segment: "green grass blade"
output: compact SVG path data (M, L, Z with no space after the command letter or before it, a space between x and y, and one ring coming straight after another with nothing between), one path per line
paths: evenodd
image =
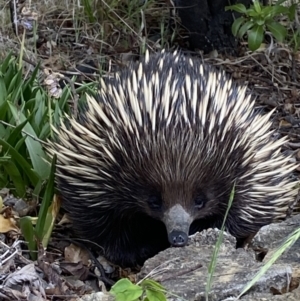
M14 128L12 130L9 135L8 140L7 138L7 143L13 146L17 143L20 138L21 133L24 127L27 122L27 120L26 120Z
M26 82L23 88L24 88L25 91L28 87L30 91L32 90L31 86L33 85L35 78L36 80L37 73L39 70L40 66L40 62L39 61L37 65L31 74L30 79L26 81Z
M300 228L294 231L279 248L275 251L273 255L248 284L244 287L242 291L238 296L236 300L237 300L251 288L266 272L282 254L296 242L300 237Z
M13 74L13 76L8 87L7 92L9 94L11 94L11 99L12 99L14 103L18 101L20 97L22 89L22 82L23 84L22 75L22 70L20 70L15 74Z
M0 69L1 67L0 71L1 73L5 73L6 72L9 65L11 65L11 64L14 59L12 57L12 53L9 53L4 60L0 65Z
M54 193L55 172L56 164L56 154L53 158L51 166L50 174L46 189L40 209L38 217L38 221L36 227L36 234L38 238L42 241L45 230L46 219L48 210L53 199Z
M8 104L6 101L1 104L0 105L0 120L5 120L5 115L7 114L8 108Z
M40 128L40 132L43 125L43 122L45 118L45 114L47 111L47 109L44 100L40 91L37 91L36 95L35 96L35 101L37 106L38 104L38 107L35 114L34 119L35 124Z
M23 178L15 164L14 165L13 161L9 161L7 162L2 162L2 167L4 168L10 179L13 183L18 195L21 197L24 197L26 192L26 189L25 184L23 180Z
M6 87L3 76L2 77L0 73L0 106L4 104L6 102L7 98L7 92Z
M37 138L37 136L32 127L28 122L24 127L24 131L30 135L31 135L31 137L27 136L25 140L25 141L31 161L35 171L36 171L42 180L44 180L48 178L49 174L49 165L45 161L46 155L44 151L40 142L31 138L33 137ZM16 108L13 104L9 103L10 109L17 123L18 124L22 123L28 119L23 115L24 114L16 109ZM23 137L27 134L22 133Z
M4 76L4 81L7 89L7 93L9 94L13 92L9 89L9 88L16 75L17 71L16 66L13 60L12 62L5 70L5 72L3 72Z
M43 247L47 247L49 240L51 236L52 232L55 222L57 215L59 212L60 207L60 203L59 198L55 198L52 203L49 207L47 211L46 219L45 220L42 243Z
M31 218L27 216L20 218L20 227L23 235L25 239L28 243L28 246L32 260L36 260L37 258L37 245L34 233L34 229Z
M36 173L36 172L32 170L32 166L28 163L24 157L20 155L18 151L17 151L3 139L0 139L0 145L2 146L3 150L4 151L8 152L13 160L18 163L19 166L21 166L28 177L33 186L35 186L37 185L39 181L39 177Z
M234 197L235 191L235 184L234 184L231 192L227 208L224 217L222 225L220 230L220 234L216 243L212 257L210 264L208 268L208 278L206 286L205 295L206 293L206 300L208 300L208 295L211 289L213 277L217 261L217 258L221 244L223 239L225 227L225 223L227 219L230 208L231 208Z

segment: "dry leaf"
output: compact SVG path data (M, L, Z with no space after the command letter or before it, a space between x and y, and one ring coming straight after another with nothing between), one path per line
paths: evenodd
M19 291L24 293L25 292L32 293L35 295L40 297L40 300L45 300L46 298L45 291L42 285L42 282L40 278L35 269L35 267L33 263L25 266L21 269L14 272L7 277L4 282L4 287L7 288L17 289Z
M292 126L291 123L290 123L285 120L281 120L279 124L279 128L290 128Z
M61 268L65 270L70 274L76 277L76 279L82 280L82 281L86 280L89 275L89 268L86 266L81 262L77 263L65 262L61 262L60 265Z
M66 247L64 252L65 260L69 262L76 263L81 262L85 265L88 266L90 262L89 261L89 256L88 252L73 244L71 244L67 247Z
M6 233L10 231L14 231L20 233L20 231L18 227L16 225L16 221L12 218L7 218L7 219L2 216L4 215L0 215L0 233Z

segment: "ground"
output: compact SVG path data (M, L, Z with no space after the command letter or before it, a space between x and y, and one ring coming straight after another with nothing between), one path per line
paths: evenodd
M11 51L17 55L24 51L23 59L26 67L24 77L33 70L37 62L41 63L39 80L52 96L60 96L61 88L57 83L53 86L49 83L49 73L56 79L58 73L66 76L77 68L87 73L80 76L77 81L87 78L93 80L99 76L99 71L108 72L113 70L115 65L125 65L129 60L136 59L143 53L145 48L155 51L165 48L178 47L186 50L185 32L179 28L177 19L162 0L143 2L139 0L133 1L85 1L83 6L79 2L67 0L61 1L53 0L12 2L11 8L19 22L17 34L14 33L10 17L10 1L0 0L0 61ZM238 82L248 84L249 90L256 98L257 107L266 113L274 108L273 121L274 134L277 139L286 134L290 140L285 145L283 151L292 156L293 160L300 161L300 129L299 125L300 105L300 51L292 48L286 43L277 43L273 41L262 45L258 52L247 51L247 46L241 41L238 51L239 55L234 57L214 51L204 56L201 52L195 53L206 62L224 70ZM36 269L21 246L21 242L16 240L9 250L10 257L5 256L5 235L1 241L0 251L2 263L0 267L1 274L11 273L10 279L5 279L6 287L0 286L0 297L6 296L10 300L14 300L17 290L21 300L24 300L24 290L34 291L41 300L46 300L44 286L41 279L49 284L46 290L47 295L62 295L69 293L80 295L96 288L96 280L91 284L76 282L75 277L85 281L89 274L90 261L87 252L72 245L65 249L70 243L61 225L57 225L47 253L40 252L38 263L39 269ZM1 190L1 195L4 201L9 197L9 191ZM6 284L15 282L20 284L15 291ZM126 275L128 271L122 271L115 269L115 276ZM75 276L72 278L65 278L58 271ZM111 283L109 279L99 277L106 284ZM8 240L12 242L17 238L13 236ZM299 177L300 167L294 176ZM28 29L23 37L23 27ZM10 223L7 227L15 228ZM41 270L44 276L40 278Z

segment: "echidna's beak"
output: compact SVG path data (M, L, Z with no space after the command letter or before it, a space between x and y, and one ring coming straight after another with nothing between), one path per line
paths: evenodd
M192 222L192 219L190 215L186 212L182 206L177 204L166 211L164 215L163 220L167 229L169 243L173 246L180 247L187 245L188 239L189 229Z

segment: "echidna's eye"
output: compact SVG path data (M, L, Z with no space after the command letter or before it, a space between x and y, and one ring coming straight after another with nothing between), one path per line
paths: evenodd
M202 195L198 195L195 199L194 201L195 203L195 208L199 210L199 209L203 208L204 204L205 204L206 200L205 196L201 194Z
M150 208L156 210L161 208L162 206L162 198L159 196L155 195L151 195L148 199L148 203Z

